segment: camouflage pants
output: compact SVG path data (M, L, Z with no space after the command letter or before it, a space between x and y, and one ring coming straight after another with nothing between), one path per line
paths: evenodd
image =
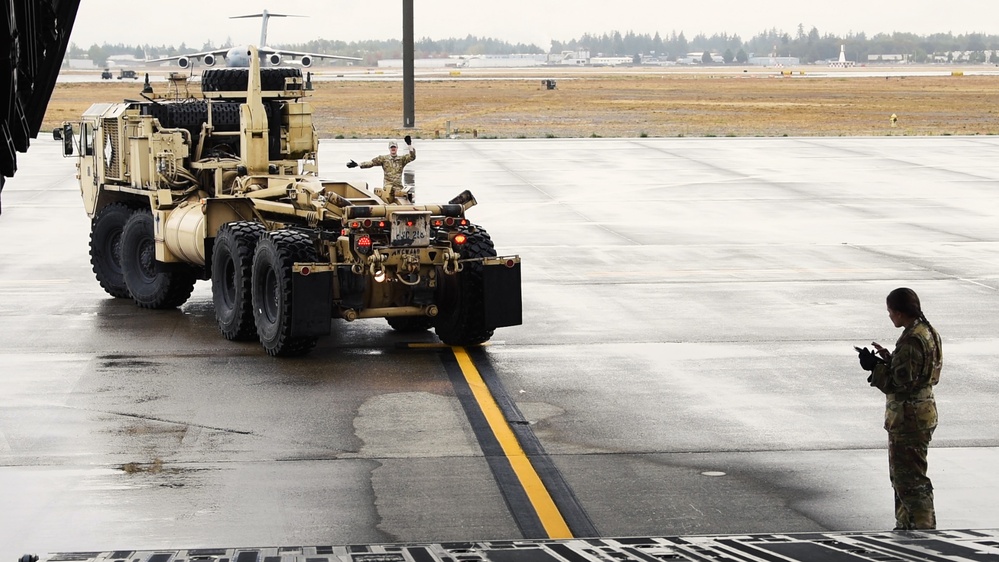
M936 523L933 501L933 489L931 481L927 476L927 453L933 430L905 433L889 433L889 466L890 476L895 496L896 530L935 529Z

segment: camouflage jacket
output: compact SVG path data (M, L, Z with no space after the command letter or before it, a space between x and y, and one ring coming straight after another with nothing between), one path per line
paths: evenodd
M937 424L937 411L932 387L938 383L942 364L942 345L938 334L923 321L917 320L913 325L903 331L887 363L879 363L872 372L871 384L886 394L885 429L891 433L906 433L934 429Z
M393 157L390 155L381 155L376 157L369 161L363 162L359 164L359 168L368 168L379 166L383 168L384 174L384 183L383 188L388 189L399 190L403 189L402 175L403 169L406 165L416 159L416 150L411 148L408 152L403 153Z

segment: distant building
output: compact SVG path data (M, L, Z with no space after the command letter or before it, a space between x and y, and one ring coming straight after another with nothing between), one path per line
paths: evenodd
M586 50L580 50L576 51L563 51L558 54L552 54L548 56L548 64L554 64L572 66L582 66L590 63L590 52Z
M642 56L641 61L642 65L661 66L672 66L678 64L674 61L669 60L667 56L658 56L654 55Z
M868 62L871 63L905 64L909 62L909 55L905 54L868 54Z
M620 57L598 56L590 58L590 64L596 66L611 66L628 65L633 64L634 61L633 57Z
M993 58L997 56L995 50L986 50L982 51L953 51L933 54L933 60L936 62L961 63L994 63Z
M677 64L703 64L704 51L700 52L690 52L685 55L676 59ZM721 64L725 62L722 54L710 53L712 63Z

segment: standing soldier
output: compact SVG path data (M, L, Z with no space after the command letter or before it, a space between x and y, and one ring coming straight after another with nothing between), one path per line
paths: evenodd
M899 288L891 292L886 299L888 314L895 327L904 329L892 353L876 343L872 343L877 355L866 348L859 350L861 367L870 372L869 383L886 394L885 428L889 435L889 470L895 496L896 530L932 529L936 527L932 484L927 475L927 458L928 446L938 421L936 404L932 387L938 383L942 366L942 343L939 335L922 314L919 297L909 288Z
M359 164L352 160L347 163L348 168L359 167L363 169L379 166L383 168L384 175L383 196L388 203L413 203L413 193L404 187L402 179L403 168L409 163L416 159L416 152L412 144L411 136L407 135L404 138L408 151L406 155L398 156L398 143L394 140L389 142L389 154L377 156L371 160Z

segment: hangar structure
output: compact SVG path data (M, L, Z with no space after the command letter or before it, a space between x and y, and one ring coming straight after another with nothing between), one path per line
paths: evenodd
M17 152L27 152L31 139L37 136L65 54L80 0L0 0L4 9L0 21L0 34L3 38L4 49L0 56L0 73L4 78L0 83L0 110L2 114L0 129L3 143L0 149L0 197L6 178L14 176L17 170Z

